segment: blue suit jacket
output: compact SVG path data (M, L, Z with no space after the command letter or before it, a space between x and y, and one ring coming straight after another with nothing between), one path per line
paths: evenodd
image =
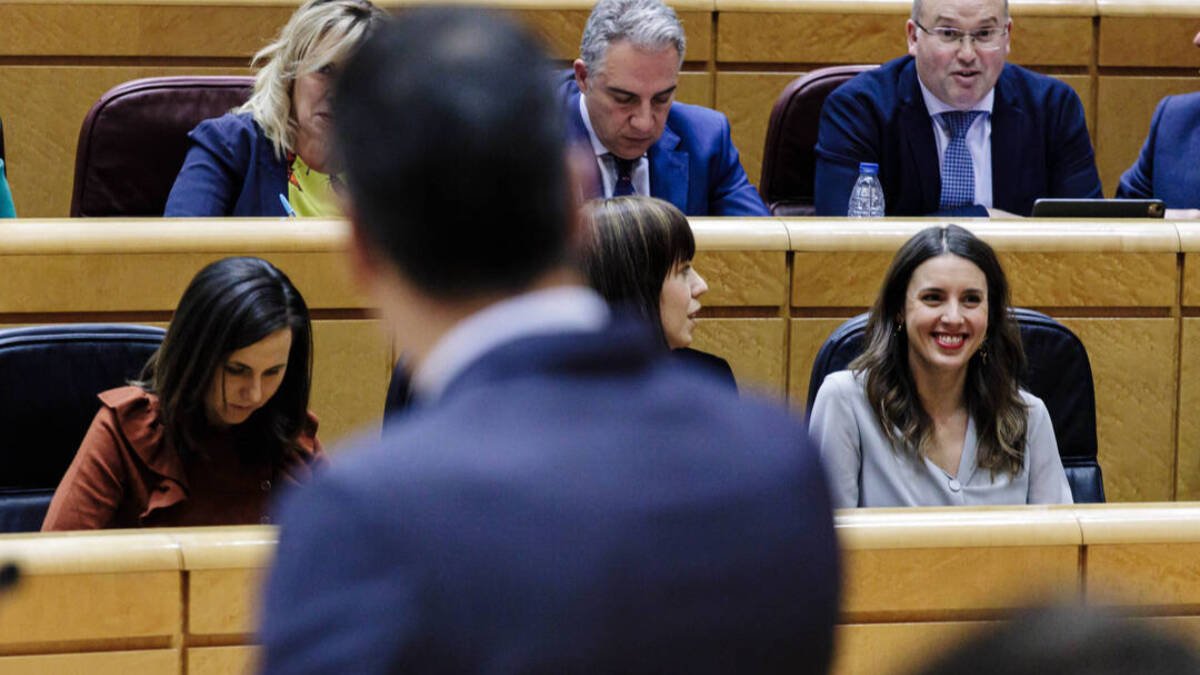
M169 195L164 214L169 217L230 216L286 216L279 196L288 194L286 165L276 157L271 143L249 113L231 114L203 121L189 133L190 145L182 167Z
M769 214L758 192L749 182L731 139L729 122L724 115L708 108L676 102L671 106L662 136L648 151L651 196L671 202L688 216L765 216ZM559 96L563 103L570 137L591 147L587 130L580 114L579 103L580 92L575 82L573 73L568 73L559 84ZM598 181L589 197L602 197L602 186Z
M394 429L345 453L311 484L286 495L277 558L267 585L262 631L266 673L313 673L738 672L824 673L828 662L837 604L837 556L826 479L801 425L775 406L749 400L675 363L641 324L616 322L604 331L530 337L499 346L466 368L434 403L415 405Z
M1147 138L1136 163L1123 174L1115 196L1122 198L1162 198L1167 208L1200 208L1200 92L1166 97L1159 104L1155 111Z
M936 143L930 117L920 90L914 59L907 55L860 74L834 91L823 105L816 149L815 210L817 215L844 216L860 162L878 162L888 216L918 216L939 213L964 216L987 216L986 208L978 205L944 212L939 211L941 183ZM1041 197L1102 197L1101 186L1081 104L1073 90L1058 80L1006 63L997 82L991 122L993 207L1028 217L1034 201Z

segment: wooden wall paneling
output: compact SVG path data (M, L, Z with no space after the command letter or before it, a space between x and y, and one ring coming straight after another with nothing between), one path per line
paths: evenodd
M1010 283L1014 305L1034 307L1146 307L1169 308L1176 303L1178 279L1177 261L1175 252L1139 253L1065 251L1029 251L1013 252L997 251ZM1096 310L1103 315L1112 310Z
M831 333L846 320L850 316L834 318L792 318L789 322L789 378L788 399L792 406L799 410L804 409L807 401L809 381L814 361L821 346Z
M1192 68L1200 67L1200 51L1191 43L1200 26L1200 6L1190 2L1189 17L1152 11L1143 3L1129 3L1139 15L1115 15L1109 12L1102 0L1100 8L1098 53L1098 64L1101 68L1117 66L1127 67Z
M62 675L120 675L141 674L168 675L180 672L180 654L175 648L155 650L94 652L59 654L43 654L0 657L0 673L7 675L44 675L51 673Z
M1103 74L1099 77L1097 99L1097 125L1092 137L1097 153L1097 163L1106 196L1115 194L1121 175L1135 163L1147 136L1154 111L1160 100L1166 96L1200 90L1200 75L1191 77L1151 75L1123 76ZM1200 19L1194 28L1200 31ZM1199 53L1200 49L1192 48Z
M732 139L751 183L757 186L760 184L765 141L770 115L776 100L787 84L805 73L799 72L717 72L716 77L715 107L728 116L731 127Z
M1174 435L1176 395L1178 327L1175 318L1106 318L1084 319L1060 318L1061 322L1077 334L1087 348L1093 372L1097 405L1098 458L1103 471L1106 496L1109 502L1166 501L1174 499Z
M1175 499L1181 501L1200 501L1200 318L1183 318L1179 360L1179 403L1175 484Z
M806 12L748 11L719 11L717 18L717 60L721 63L787 63L828 64L879 63L906 54L905 22L909 9L898 5L895 11L874 13L853 13L844 9Z
M43 56L229 57L248 58L273 38L295 10L295 4L271 3L95 2L65 2L11 2L0 4L0 55Z
M203 67L55 65L51 66L0 65L0 91L22 93L5 97L0 113L5 127L6 165L17 213L23 217L68 217L72 193L76 148L81 125L88 110L103 93L120 83L143 77L192 74L200 75L247 74L248 69L236 67ZM11 5L0 4L0 13Z
M207 253L169 253L0 255L0 264L8 272L0 281L0 312L72 312L173 311L189 281L205 264L239 252ZM351 287L345 275L344 257L340 252L284 253L267 253L260 254L286 272L302 294L311 309L336 308L361 308L365 301Z
M678 80L678 87L676 91L676 99L681 102L708 107L712 107L714 89L712 73L697 71L682 71Z
M1085 122L1095 148L1096 134L1096 107L1094 103L1094 92L1093 77L1086 75L1076 75L1047 73L1071 86L1079 97L1084 108Z
M258 672L258 648L251 646L226 646L222 647L193 647L186 650L187 675L252 675Z
M1023 16L1016 12L1013 21L1013 30L1010 40L1011 49L1008 61L1022 65L1032 65L1087 66L1091 63L1094 43L1091 16L1070 16L1066 17L1044 16Z
M310 407L320 420L319 436L328 451L336 449L338 441L359 432L378 431L382 419L386 393L392 370L392 350L378 320L319 320L314 322L314 369Z
M708 283L710 290L699 299L704 307L723 307L727 306L748 307L781 307L786 303L788 282L786 264L786 253L782 251L720 251L698 250L693 262L693 267Z
M781 397L785 394L787 383L786 321L781 318L707 318L699 321L695 330L693 348L715 354L729 361L740 389L756 390Z
M867 251L795 251L793 259L792 308L854 308L870 306L876 297L885 272L895 252Z

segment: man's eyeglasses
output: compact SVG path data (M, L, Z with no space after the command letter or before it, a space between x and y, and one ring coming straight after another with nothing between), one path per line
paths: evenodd
M982 50L995 50L1001 48L1004 43L1004 38L1008 33L1007 28L984 28L973 31L964 31L958 28L939 26L929 29L914 20L914 24L923 31L932 36L936 37L940 44L947 47L963 43L966 37L970 37L975 47Z

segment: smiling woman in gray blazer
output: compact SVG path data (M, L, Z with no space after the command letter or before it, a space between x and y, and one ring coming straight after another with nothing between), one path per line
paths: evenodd
M1068 503L1072 501L1048 412L1040 399L1018 388L1017 376L1025 364L1018 326L1009 314L1009 291L1005 276L992 248L965 229L953 225L925 229L907 241L894 257L869 317L864 353L850 364L850 370L830 374L822 384L811 411L810 434L820 446L837 507Z

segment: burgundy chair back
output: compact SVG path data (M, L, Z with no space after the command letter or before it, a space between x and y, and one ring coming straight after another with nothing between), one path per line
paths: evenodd
M177 76L140 79L121 84L105 93L91 108L84 120L78 141L71 211L71 217L140 216L161 217L169 193L184 159L188 145L187 133L202 120L222 115L244 102L251 93L254 78L247 76Z
M817 140L821 108L828 95L839 86L859 73L878 66L872 65L849 65L817 69L790 82L777 99L770 117L765 143L760 183L760 191L772 214L779 216L813 215L815 161L814 150Z

